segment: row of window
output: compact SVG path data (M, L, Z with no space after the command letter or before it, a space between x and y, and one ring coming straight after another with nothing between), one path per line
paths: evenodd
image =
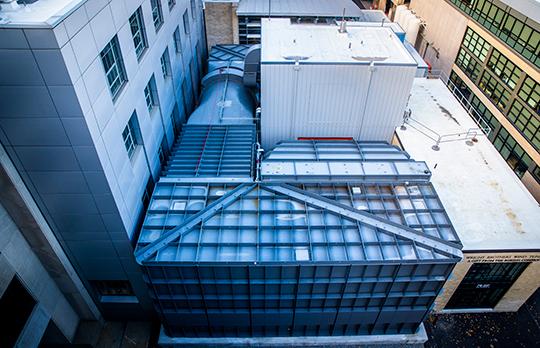
M530 171L539 183L540 181L540 166L534 163L532 159L510 134L507 130L503 128L498 120L471 90L461 78L452 70L450 80L459 90L476 110L479 116L483 118L491 128L491 132L488 138L494 145L501 155L520 179L529 168L533 167ZM540 134L538 131L539 125L535 116L532 116L534 122L530 119L524 126L527 132L533 132L532 128L536 127L534 131L536 134ZM522 119L518 111L515 119Z
M515 11L498 1L488 0L449 0L461 10L471 17L518 53L537 67L540 68L540 25L529 18Z
M479 88L506 117L511 121L514 126L536 149L540 151L540 84L530 77L499 51L481 38L472 29L468 27L455 63Z
M101 52L100 55L107 78L108 83L112 98L115 101L127 80L127 77L117 36L115 36L105 47ZM142 7L140 7L129 17L129 22L134 46L134 50L139 62L148 47L147 37L143 17ZM160 29L164 21L161 5L161 0L150 0L153 22L156 33ZM168 50L166 49L161 58L161 66L164 77L170 76L171 72ZM182 44L180 30L178 26L173 35L176 53L180 53L182 49ZM188 9L183 13L183 24L184 34L188 35L190 32L190 27ZM196 7L195 0L191 0L191 11L192 19L195 19L196 11ZM172 0L168 0L169 9L172 10L177 1Z

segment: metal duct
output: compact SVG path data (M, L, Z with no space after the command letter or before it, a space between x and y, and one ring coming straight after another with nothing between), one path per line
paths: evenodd
M248 89L244 86L243 79L244 73L240 68L229 66L209 72L202 80L203 89L199 105L196 110L192 113L188 120L187 124L208 125L252 124L255 106L253 99Z
M261 44L251 46L246 54L244 64L244 74L243 81L246 86L251 87L256 87L258 83L258 75L260 74L261 54Z

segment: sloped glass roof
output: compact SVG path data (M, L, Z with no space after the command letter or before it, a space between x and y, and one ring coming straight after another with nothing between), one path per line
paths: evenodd
M347 184L297 184L293 189L316 200L311 202L279 192L283 186L266 184L245 184L240 186L219 184L193 185L168 183L157 185L142 229L137 248L138 259L142 262L303 262L322 261L349 262L403 260L425 260L446 259L456 257L447 250L460 248L459 239L430 183L409 185ZM362 220L353 212L358 212L380 220ZM227 201L222 201L239 190L240 194ZM165 243L158 245L162 239Z

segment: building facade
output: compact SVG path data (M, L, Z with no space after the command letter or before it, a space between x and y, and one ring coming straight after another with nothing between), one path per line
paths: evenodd
M412 156L425 160L433 174L431 180L463 245L463 260L457 264L438 296L433 307L433 311L456 312L500 312L517 311L540 286L540 229L540 208L538 203L508 165L497 149L471 116L475 113L466 100L460 99L459 90L449 90L445 81L432 78L415 80L409 101L410 115L396 132L401 146ZM439 143L434 135L441 136Z
M184 119L196 102L201 71L201 57L206 54L201 2L194 0L78 0L59 2L41 0L24 6L2 4L0 27L0 141L66 254L99 308L106 318L146 318L153 313L150 299L139 268L133 257L133 241L163 159L171 147Z
M53 346L72 342L80 320L99 320L101 316L97 307L49 227L4 149L0 146L0 312L4 314L0 322L0 347L34 347L40 344Z
M478 111L481 117L489 124L490 130L488 137L515 173L522 181L536 199L540 201L540 20L540 4L533 2L509 1L479 1L441 0L431 1L413 0L409 6L424 22L424 28L416 44L417 49L434 69L441 69L460 90L463 95ZM448 35L448 30L452 30L453 35Z

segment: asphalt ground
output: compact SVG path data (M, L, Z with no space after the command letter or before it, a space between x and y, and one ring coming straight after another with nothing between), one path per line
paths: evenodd
M540 347L540 288L516 313L485 313L463 314L434 314L429 316L425 322L426 329L429 339L425 346L427 348L466 347L496 348Z

